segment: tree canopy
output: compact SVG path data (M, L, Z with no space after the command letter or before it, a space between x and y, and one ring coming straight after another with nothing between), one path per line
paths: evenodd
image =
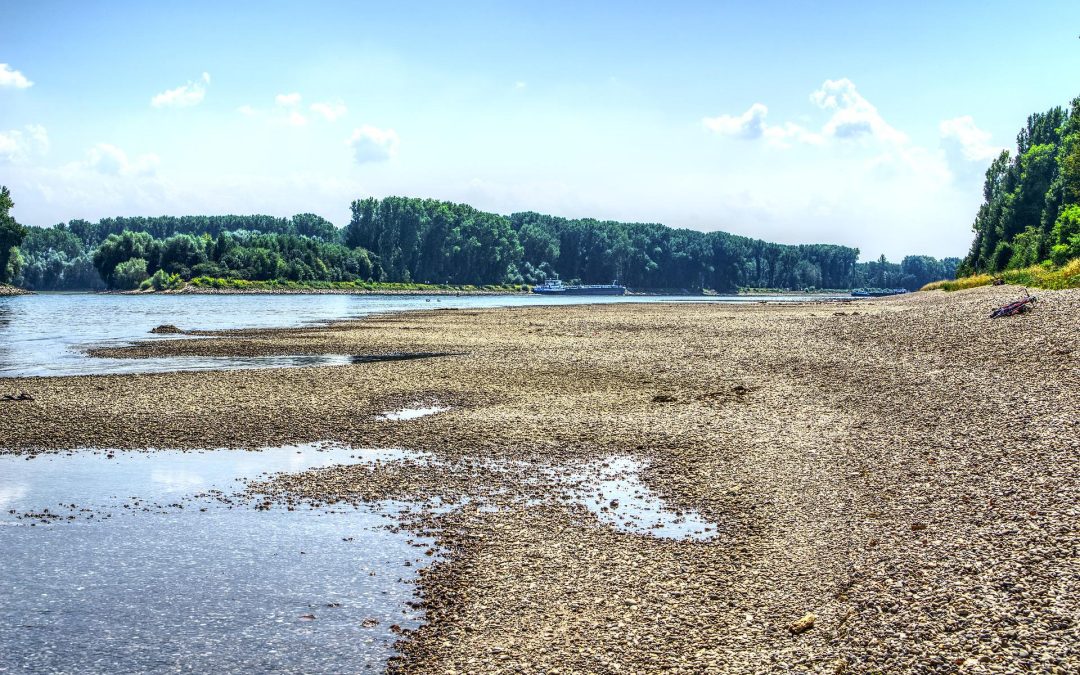
M18 256L14 255L16 247L20 245L27 233L27 229L17 223L9 211L15 206L7 186L0 186L0 283L5 283L11 281L17 273Z
M343 230L313 213L284 218L259 215L106 218L94 223L78 219L49 228L30 228L13 258L14 281L36 291L135 287L148 279L189 281L195 278L260 281L331 282L375 281L465 285L538 283L555 275L568 282L607 283L616 280L634 289L732 292L741 287L785 289L905 286L913 289L933 280L951 277L959 261L911 255L898 265L885 260L857 263L859 249L829 244L784 245L727 233L674 229L661 224L569 219L527 211L506 216L478 210L468 205L428 199L392 197L353 201L351 222Z
M987 171L983 190L984 202L980 207L973 225L975 235L970 251L961 268L963 274L1022 268L1044 262L1059 265L1080 256L1080 96L1072 101L1070 109L1055 107L1044 113L1031 114L1017 136L1015 155L1005 150L993 161Z

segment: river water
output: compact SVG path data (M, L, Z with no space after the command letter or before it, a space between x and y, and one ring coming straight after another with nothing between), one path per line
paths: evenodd
M346 357L319 357L223 358L187 357L164 359L104 359L87 357L84 350L97 346L117 346L140 340L167 339L175 336L150 334L150 330L161 324L172 324L184 329L216 330L234 328L290 327L394 311L569 304L642 302L759 302L759 296L581 296L559 297L535 295L459 296L304 295L163 295L41 294L29 296L0 297L0 377L105 374L236 368L296 366L350 363ZM769 296L770 301L807 300L806 296Z
M394 517L402 506L391 503L338 510L306 507L257 509L250 499L234 497L249 479L280 471L295 472L331 464L392 459L400 452L333 449L307 445L259 451L155 452L85 451L34 457L0 456L0 673L46 672L91 673L140 672L300 672L381 671L399 636L391 627L416 628L422 615L407 604L413 598L415 577L432 543L396 528Z
M416 628L424 617L412 604L417 571L432 559L433 543L397 527L402 504L387 503L358 507L258 508L259 501L237 496L248 481L273 472L295 472L331 464L394 460L403 450L376 451L306 445L249 452L235 450L116 452L88 449L38 456L0 455L0 673L45 672L291 672L319 673L382 671L404 629ZM346 356L257 359L99 359L85 355L89 347L171 338L148 333L166 322L187 330L298 326L400 310L627 302L757 302L762 298L470 296L363 296L329 295L140 296L47 294L0 298L0 394L4 377L40 376L350 363ZM709 540L716 529L695 513L671 512L637 477L642 467L625 457L584 468L566 498L588 505L600 521L630 534ZM388 424L443 411L440 407L384 411ZM770 300L806 300L805 295Z

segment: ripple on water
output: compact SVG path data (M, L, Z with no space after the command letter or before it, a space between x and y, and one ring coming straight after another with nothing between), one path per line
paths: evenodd
M0 525L0 560L0 672L267 671L337 672L345 662L354 670L382 670L398 636L390 627L416 628L422 616L408 605L420 563L432 560L422 553L432 542L399 530L394 517L403 506L391 503L338 510L306 508L258 510L234 495L259 474L301 470L334 464L401 458L405 451L364 451L310 445L251 451L116 453L85 451L35 457L0 456Z

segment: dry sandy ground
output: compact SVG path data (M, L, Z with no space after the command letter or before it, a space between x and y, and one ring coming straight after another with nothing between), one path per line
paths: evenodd
M1080 662L1080 291L1043 292L1034 313L989 321L989 309L1017 297L1019 288L1006 286L833 305L620 305L413 313L315 329L237 332L218 338L156 342L127 350L126 355L440 352L454 355L418 360L301 369L13 380L3 386L32 392L34 402L0 403L0 448L20 452L72 447L250 447L319 440L430 450L434 462L378 468L344 467L285 478L272 487L280 499L353 500L467 496L473 507L419 517L412 526L436 532L447 555L424 570L420 593L430 622L405 639L392 671L429 672L1078 672ZM649 462L644 481L676 507L696 509L719 525L712 542L663 539L615 530L579 508L551 498L535 467L628 454ZM405 405L438 402L453 410L410 422L379 422L378 413ZM809 612L816 616L814 627L795 635L788 627Z

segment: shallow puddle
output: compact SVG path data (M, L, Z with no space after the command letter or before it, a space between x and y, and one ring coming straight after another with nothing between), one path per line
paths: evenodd
M566 480L569 484L568 494L573 500L584 504L602 522L607 523L622 531L673 539L707 540L717 535L716 526L699 513L691 510L681 511L669 507L666 502L643 482L640 476L645 465L632 457L614 457L606 460L591 463L580 473L573 474Z
M448 411L449 407L442 407L434 406L432 407L408 408L395 411L389 411L382 414L377 419L384 421L404 421L411 420L443 412Z
M334 511L307 507L256 509L252 501L238 496L249 479L282 471L293 472L333 464L397 459L403 451L367 451L306 445L249 452L230 450L202 452L120 452L84 451L34 457L0 456L0 672L143 672L147 671L260 672L279 670L311 672L382 671L399 635L390 627L415 628L422 616L409 606L418 567L432 559L423 554L432 542L399 530L394 517L402 507L392 503Z
M142 358L115 358L91 357L96 365L109 365L108 372L115 374L172 371L242 370L272 368L296 368L322 366L336 366L424 359L454 355L449 353L405 352L374 355L358 355L336 354L254 356L186 356Z

